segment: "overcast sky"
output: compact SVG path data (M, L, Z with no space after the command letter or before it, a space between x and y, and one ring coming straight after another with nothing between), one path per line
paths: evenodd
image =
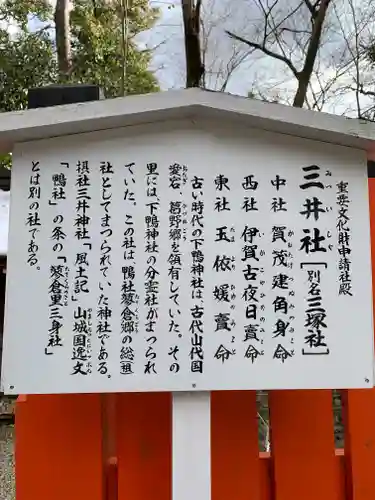
M325 24L320 51L312 80L313 90L318 93L322 85L331 84L339 72L340 78L331 86L331 96L323 111L356 116L356 96L354 91L341 91L342 86L354 87L356 74L354 66L347 66L348 61L352 60L355 41L354 18L358 27L359 46L365 46L374 39L375 27L375 0L335 0L331 5ZM235 53L239 57L249 50L245 44L235 44L225 33L226 29L254 41L259 41L263 31L264 15L260 7L261 0L203 0L205 29L209 32L208 56L206 62L206 68L209 74L213 70L214 74L208 80L208 86L216 90L220 90L220 82L215 82L215 71L226 66ZM142 40L147 40L149 47L158 46L154 56L153 64L163 89L183 87L185 80L183 33L180 0L153 1L152 4L161 7L162 17L151 32L143 35ZM226 89L230 93L245 95L250 91L264 88L266 97L291 103L296 89L296 80L285 64L256 52L249 55L233 74ZM283 36L287 43L287 56L292 59L298 70L302 69L306 36L302 34L297 36L285 31ZM310 31L311 22L304 6L285 23L286 28ZM299 0L280 0L273 13L278 22L302 4ZM373 82L373 69L367 63L361 66L362 79ZM368 99L361 96L363 104L368 103Z
M161 85L163 89L174 88L183 88L185 84L185 61L183 37L182 15L179 0L163 1L153 0L151 5L160 7L162 14L160 19L151 31L142 35L139 39L146 42L149 47L157 47L153 60L153 67L156 71ZM205 28L209 31L206 70L215 72L221 63L225 66L235 52L239 54L247 51L247 47L243 43L241 48L225 34L225 29L231 30L241 34L251 29L251 24L254 20L258 10L254 8L254 2L247 0L203 0ZM257 75L252 70L252 65L249 57L234 73L226 90L234 94L247 95L251 88L252 82L266 69L265 65L258 64L256 69ZM215 75L213 75L208 83L210 87L218 90L216 83ZM281 69L276 63L277 70ZM206 38L204 32L202 37Z
M259 5L262 0L203 0L205 31L209 32L205 63L207 72L206 83L210 89L221 90L222 79L218 78L218 73L223 71L234 58L239 59L245 56L249 49L245 44L236 43L225 34L226 29L253 40L259 39L263 16ZM155 47L151 69L156 73L162 90L185 87L185 64L181 7L181 0L150 0L151 5L161 8L161 17L151 30L138 36L139 43L150 48ZM233 73L225 90L233 94L246 95L250 92L261 89L265 97L286 102L291 102L296 88L296 81L288 68L281 62L262 56L259 52L250 54ZM374 12L370 12L369 5L375 4L372 0L335 0L331 5L329 18L326 24L325 43L319 54L320 78L324 83L335 75L336 69L348 55L343 49L345 42L341 32L344 28L350 34L353 17L349 6L352 1L357 9L357 20L368 17L371 21L365 20L372 34L375 30L373 22ZM354 91L341 94L324 110L341 114L354 104L355 98ZM301 4L300 0L280 0L273 12L279 20L289 11ZM302 12L301 17L293 16L290 21L290 27L302 29L310 29L310 21L307 14ZM291 55L299 70L303 60L297 56L301 51L297 44L290 40ZM345 79L348 86L352 86L352 75L349 71L341 75L341 82ZM319 84L315 76L313 82L315 90L319 90ZM9 27L12 31L16 29L13 25ZM55 0L48 0L54 6ZM363 28L361 36L367 32Z

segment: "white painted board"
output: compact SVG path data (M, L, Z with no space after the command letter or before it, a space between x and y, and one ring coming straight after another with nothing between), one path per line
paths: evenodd
M254 130L232 130L212 124L203 125L168 123L20 144L14 153L13 161L3 376L3 388L6 393L53 393L131 391L171 391L310 388L373 387L373 344L371 270L366 157L363 151Z
M211 499L211 395L210 392L173 392L172 403L172 499L189 500L198 493L198 500Z
M8 245L9 216L9 204L10 192L6 191L0 190L0 255L7 255Z

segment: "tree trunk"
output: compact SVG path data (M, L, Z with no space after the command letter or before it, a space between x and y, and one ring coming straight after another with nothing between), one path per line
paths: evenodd
M121 79L120 92L119 96L124 98L126 90L127 68L127 59L128 25L128 0L121 0Z
M182 9L184 28L185 49L186 63L186 88L196 87L200 87L202 83L204 74L204 66L202 62L202 58L200 46L200 14L201 0L196 0L196 4L194 4L194 0L181 0L182 4Z
M71 70L71 53L70 34L69 11L69 0L57 0L56 3L55 13L54 20L55 18L56 41L59 76L59 81L67 81L69 78Z
M308 88L311 78L320 45L322 32L323 27L330 1L331 0L322 0L321 4L313 17L313 28L310 40L308 46L305 60L303 68L298 75L298 86L296 94L294 98L293 107L303 107L305 101Z

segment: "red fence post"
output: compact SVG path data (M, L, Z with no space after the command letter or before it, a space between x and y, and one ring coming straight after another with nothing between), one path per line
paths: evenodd
M170 393L125 393L118 395L116 422L118 474L118 492L119 500L172 500L172 402Z
M16 500L65 500L69 499L90 500L103 500L102 451L100 395L75 394L73 395L47 395L20 397L16 405Z
M343 391L343 396L344 404L343 409L345 429L345 457L347 478L348 500L372 500L375 496L375 476L374 472L375 456L375 389L370 390L355 390ZM373 263L375 262L375 178L369 177L369 198L372 268L373 295L375 288L375 267ZM370 159L375 159L375 153L371 153Z
M243 500L270 500L270 493L267 482L262 482L260 458L259 457L256 395L255 391L219 391L211 393L211 455L212 487L212 500L226 500L230 499Z
M271 391L269 397L271 432L271 452L272 456L275 486L275 500L289 500L293 499L314 500L344 500L341 495L342 491L340 465L335 455L331 391L313 390L301 390L297 391Z

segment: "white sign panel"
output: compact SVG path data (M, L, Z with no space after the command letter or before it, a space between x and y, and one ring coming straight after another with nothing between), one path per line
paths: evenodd
M373 386L373 344L370 247L366 160L364 152L279 135L253 131L241 137L218 131L180 130L177 125L174 131L151 128L112 132L57 139L19 146L15 152L12 180L8 283L3 388L8 393L106 392L115 391L167 391L351 387Z

